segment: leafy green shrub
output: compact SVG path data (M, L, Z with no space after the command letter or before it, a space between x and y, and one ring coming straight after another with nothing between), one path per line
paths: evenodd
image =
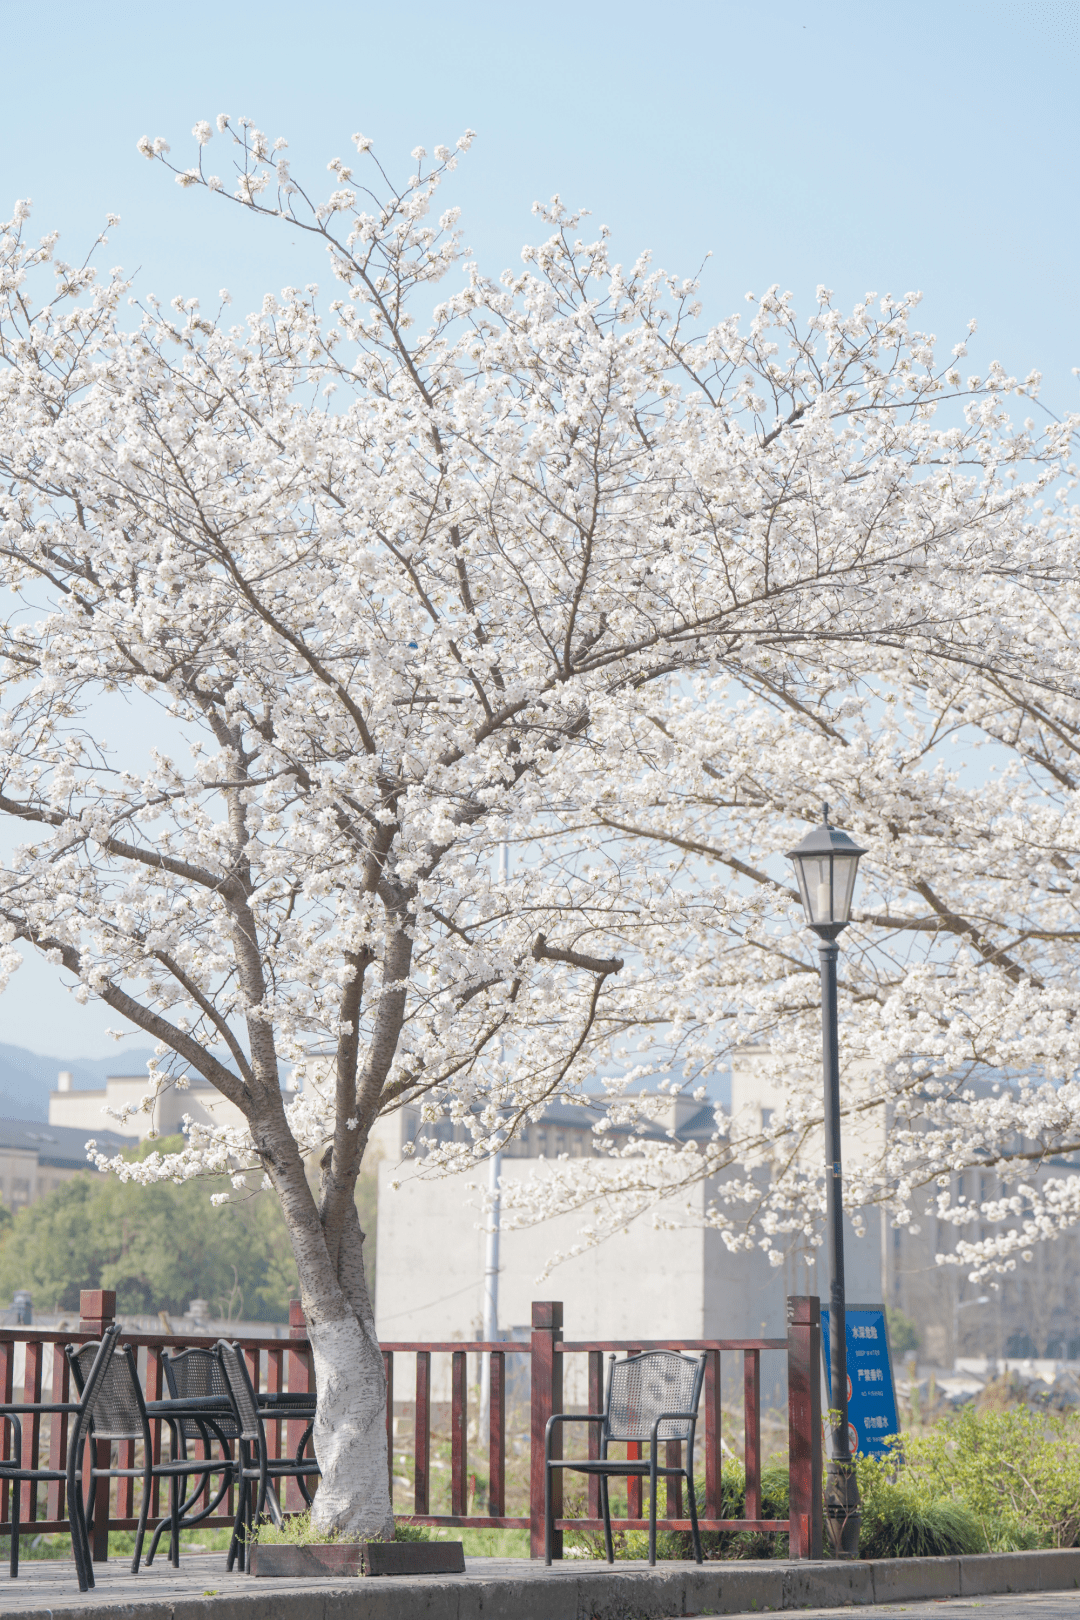
M1080 1540L1080 1417L1051 1415L1020 1408L978 1410L969 1405L922 1433L906 1434L894 1442L890 1458L860 1458L857 1468L864 1515L860 1547L863 1556L914 1556L931 1549L950 1552L1023 1550L1042 1546L1071 1547Z
M1005 1546L1075 1546L1080 1536L1080 1416L1042 1413L1022 1408L977 1411L968 1406L923 1434L903 1437L904 1475L924 1499L949 1498L965 1503L981 1526L988 1550L1005 1550Z
M922 1503L901 1488L895 1486L881 1493L871 1515L865 1512L860 1537L860 1556L865 1559L940 1556L952 1556L985 1551L984 1533L971 1511L962 1503L945 1499Z

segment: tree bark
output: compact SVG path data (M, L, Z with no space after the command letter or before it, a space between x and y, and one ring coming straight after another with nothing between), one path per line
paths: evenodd
M311 1323L308 1330L318 1393L317 1410L313 1436L315 1451L322 1473L312 1508L312 1523L320 1531L358 1540L392 1539L393 1515L390 1501L385 1416L386 1387L381 1353L374 1337L352 1312L338 1320Z
M348 1314L337 1321L309 1325L318 1399L313 1442L322 1473L312 1512L313 1524L319 1529L352 1539L392 1539L393 1531L385 1420L386 1385L382 1354L377 1342L363 1259L364 1237L354 1203L350 1203L339 1250L338 1275Z
M355 1540L391 1539L393 1534L385 1420L386 1385L381 1351L377 1340L363 1257L364 1234L351 1196L345 1209L334 1257L300 1154L281 1113L277 1131L266 1120L252 1129L265 1164L273 1180L288 1227L297 1266L312 1355L317 1399L313 1443L321 1474L312 1509L312 1524L320 1531Z

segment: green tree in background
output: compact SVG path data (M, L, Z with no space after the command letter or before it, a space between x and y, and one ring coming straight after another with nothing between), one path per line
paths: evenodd
M895 1356L902 1357L919 1350L921 1344L921 1337L916 1324L899 1309L889 1306L887 1310L887 1316L891 1351Z
M10 1300L16 1288L30 1289L37 1311L77 1310L81 1288L115 1288L118 1311L126 1313L182 1312L193 1297L207 1299L212 1313L230 1319L287 1320L289 1299L300 1295L296 1267L278 1201L243 1193L218 1207L210 1204L205 1183L160 1183L148 1188L89 1173L79 1175L0 1226L0 1299ZM179 1148L178 1142L146 1144L144 1150Z

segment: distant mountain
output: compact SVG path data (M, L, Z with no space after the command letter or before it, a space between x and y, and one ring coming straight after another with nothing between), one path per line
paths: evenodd
M85 1089L103 1086L108 1074L141 1074L154 1049L118 1048L115 1056L99 1059L44 1056L13 1045L0 1044L0 1118L46 1121L48 1117L48 1094L56 1088L58 1072L65 1070L72 1072L74 1089Z

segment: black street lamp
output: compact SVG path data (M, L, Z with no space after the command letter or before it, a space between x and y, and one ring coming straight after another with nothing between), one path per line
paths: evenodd
M826 803L821 826L812 830L788 856L795 868L808 925L818 935L822 997L825 1142L826 1163L827 1235L831 1263L830 1320L832 1443L827 1464L825 1513L836 1556L857 1558L861 1515L849 1437L838 1040L837 985L838 935L849 923L858 862L865 852L847 834L830 826Z

